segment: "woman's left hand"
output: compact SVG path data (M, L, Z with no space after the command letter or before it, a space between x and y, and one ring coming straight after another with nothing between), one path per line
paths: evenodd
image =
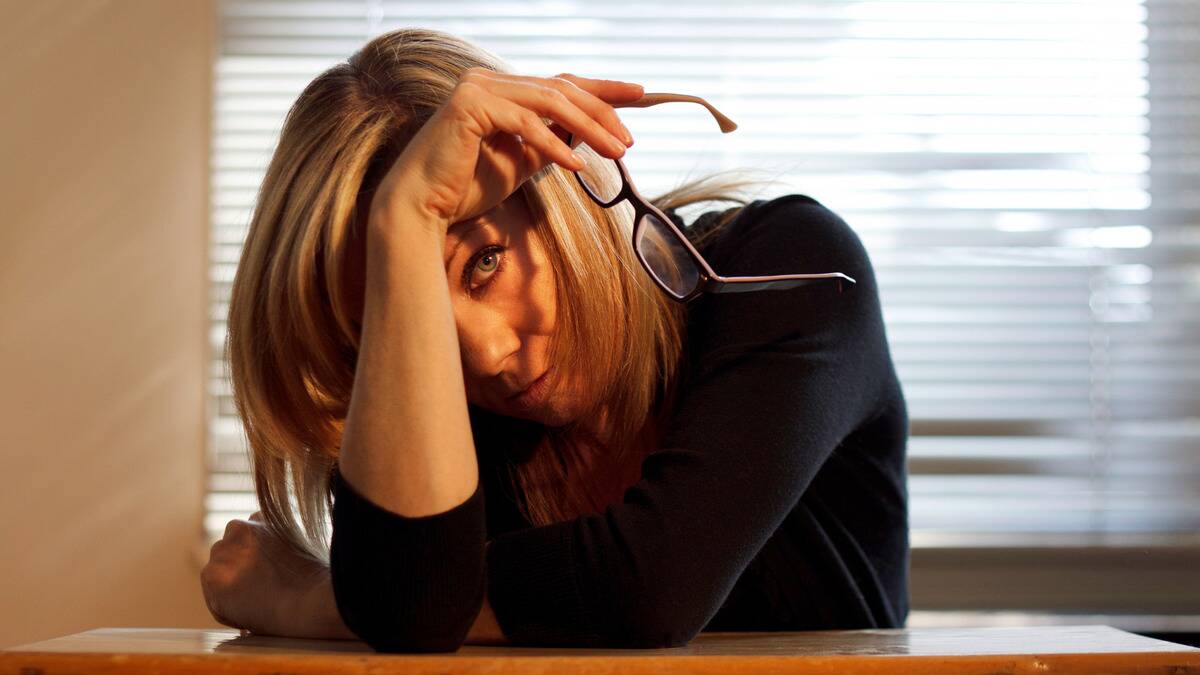
M299 555L285 541L271 533L257 511L248 521L235 519L229 522L223 536L210 548L210 559L201 572L201 587L210 612L217 621L228 626L267 635L295 635L293 609L302 605L307 593L328 571L328 567L315 560Z

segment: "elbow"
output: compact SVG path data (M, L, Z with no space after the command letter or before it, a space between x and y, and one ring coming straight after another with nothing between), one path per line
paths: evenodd
M455 652L463 643L483 604L486 587L484 555L485 517L482 486L466 502L440 514L411 518L389 512L354 492L352 488L339 479L335 484L335 499L332 517L333 535L330 545L330 573L337 609L346 627L377 652Z
M482 536L475 556L467 556L453 566L435 564L436 556L414 558L379 550L360 538L339 538L336 528L330 558L331 580L337 609L346 627L374 650L380 652L453 652L463 644L483 604L486 591L486 577L482 554Z
M368 634L360 638L377 653L451 653L456 651L465 643L466 633L454 634L447 632L420 630L399 630L383 634Z
M480 583L474 601L460 589L425 602L405 604L389 603L386 594L335 594L339 611L347 627L376 652L387 653L425 653L457 651L466 641L469 631L482 606L484 587Z
M459 638L444 633L419 635L402 633L393 633L388 635L360 636L366 644L379 653L449 653L457 651L465 642L465 634Z

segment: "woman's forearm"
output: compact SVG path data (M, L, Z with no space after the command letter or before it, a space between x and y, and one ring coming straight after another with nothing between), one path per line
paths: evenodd
M330 551L332 596L346 626L379 652L452 651L461 645L479 611L485 583L484 561L486 529L482 494L467 408L456 326L442 259L446 229L415 217L416 210L394 210L382 223L373 218L367 243L362 331L352 391L334 485L333 534Z
M442 256L444 248L444 228L424 221L414 210L397 210L373 215L367 245L365 298L360 347L339 462L340 471L350 484L369 499L395 513L411 517L442 513L466 501L477 488L478 468L469 422L457 333Z

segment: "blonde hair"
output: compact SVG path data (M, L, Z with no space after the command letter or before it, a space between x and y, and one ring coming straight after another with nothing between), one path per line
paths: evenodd
M333 508L330 481L338 455L358 357L363 299L364 214L373 190L408 141L454 90L461 73L474 65L499 72L513 72L499 58L466 40L432 29L406 28L382 34L311 81L290 109L261 186L231 291L226 348L235 404L248 438L255 489L265 524L301 553L328 563L326 520ZM536 526L602 510L638 479L642 459L656 447L663 422L674 407L686 345L684 306L666 297L640 268L630 244L631 209L602 209L584 194L570 173L551 163L520 188L557 278L558 329L549 346L550 366L560 373L587 372L593 409L612 421L605 446L574 423L553 429L468 406L477 453L507 457L524 515ZM756 182L713 175L683 185L653 200L664 210L710 200L748 203L734 192ZM705 233L709 237L737 214L738 207L727 209Z

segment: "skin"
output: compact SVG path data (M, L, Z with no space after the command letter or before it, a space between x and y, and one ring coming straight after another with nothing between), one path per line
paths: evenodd
M398 515L417 517L441 513L465 502L476 491L478 468L468 419L466 381L461 360L456 311L443 258L450 226L490 212L550 161L574 170L584 165L563 140L568 130L612 158L620 157L632 140L606 98L616 101L636 100L645 92L636 84L572 77L538 78L496 73L480 68L467 68L446 102L421 126L380 181L367 212L363 321L356 376L346 416L338 465L344 479L367 498ZM548 117L562 128L552 129L543 122ZM509 392L523 382L509 381Z
M541 375L548 368L547 347L555 326L556 306L554 271L531 224L532 217L522 194L518 191L487 213L449 227L446 239L447 278L458 336L467 402L505 416L534 420L550 426L560 426L578 418L579 401L566 393L543 402L535 410L516 409L507 398ZM470 272L466 285L463 281L463 272Z

